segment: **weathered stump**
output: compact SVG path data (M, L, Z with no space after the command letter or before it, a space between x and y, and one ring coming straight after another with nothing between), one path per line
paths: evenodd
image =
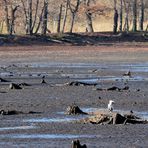
M85 145L81 145L79 140L75 140L73 141L72 142L72 148L86 148L88 147L84 144Z
M0 82L9 82L9 81L2 78L0 78Z
M66 114L71 115L84 114L88 114L84 112L76 105L70 105L72 106L68 106L68 108L66 110Z
M9 85L9 89L21 89L23 88L18 85L19 84L12 83Z
M96 115L92 116L85 119L80 120L80 122L85 123L100 124L127 124L125 123L134 124L148 124L148 121L146 120L144 120L134 115L124 115L122 116L121 114L117 113L99 113Z

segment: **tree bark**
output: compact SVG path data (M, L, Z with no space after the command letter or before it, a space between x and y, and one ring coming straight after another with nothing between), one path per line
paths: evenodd
M32 0L28 0L28 12L29 22L28 26L29 24L28 28L29 30L29 34L32 35L33 31L32 30Z
M143 31L144 17L144 1L142 0L140 2L140 12L139 25L140 31Z
M118 23L118 12L116 6L117 1L115 0L114 1L114 19L113 32L115 35L117 33Z
M136 32L137 30L137 0L133 0L133 32Z
M72 16L71 21L70 33L74 32L73 31L73 28L76 14L78 11L80 3L80 0L77 0L77 2L76 7L75 5L73 9L72 7L71 0L68 0L68 3L71 13Z
M119 31L122 32L123 20L123 0L120 0L120 22Z
M75 13L70 13L72 14L71 23L70 27L71 25L70 29L70 33L74 32L73 31L73 29L75 18Z
M125 21L124 25L123 30L127 32L129 31L129 13L130 3L128 1L127 5L125 0L123 0L124 4L125 12L126 13L125 16Z
M61 3L60 8L58 18L57 31L59 34L61 30L61 21L62 11L62 7L63 7Z
M41 33L42 35L46 35L47 29L47 23L48 19L47 21L48 17L48 0L44 0L44 7L43 20L42 29Z
M65 8L65 10L63 22L62 33L65 31L65 27L67 18L68 6L68 0L67 0Z
M5 9L5 18L6 22L7 32L10 33L10 23L8 9L8 5L7 0L2 0L4 1Z
M89 32L94 32L92 22L92 13L90 12L89 11L86 7L85 17L86 15L86 31ZM87 0L85 4L88 8L90 5L90 0Z

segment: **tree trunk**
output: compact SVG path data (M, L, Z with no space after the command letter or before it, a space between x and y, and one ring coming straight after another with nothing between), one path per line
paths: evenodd
M144 4L143 0L141 0L140 4L141 2L140 7L140 12L139 25L141 31L143 31L143 27L144 19Z
M3 30L4 22L3 20L0 24L0 33L3 33Z
M123 0L125 12L125 22L123 28L124 31L128 32L129 30L129 15L130 3L128 1L127 5L125 0Z
M63 23L62 32L63 33L65 29L66 22L67 18L68 6L68 0L67 0L65 10Z
M74 32L73 31L74 22L75 18L75 13L70 13L72 14L71 23L70 27L71 25L70 29L70 33Z
M48 0L44 0L44 7L43 20L42 29L41 34L46 35L47 29L47 25L48 11Z
M77 0L77 3L75 7L73 9L72 7L71 0L68 0L68 5L70 9L71 13L72 16L71 21L70 33L72 33L75 19L76 14L78 11L80 3L80 0Z
M122 28L123 20L123 2L124 1L120 0L120 22L119 31L122 32Z
M89 12L89 9L88 11L86 7L85 17L86 15L86 31L89 32L94 32L92 22L92 13ZM88 8L90 5L90 0L87 0L85 4Z
M61 25L61 21L62 11L62 7L63 7L61 3L59 14L58 17L58 19L57 32L60 33Z
M6 22L7 32L10 33L10 23L8 11L8 5L7 0L4 0L5 8L5 16Z
M28 12L29 22L28 26L29 24L28 28L29 30L29 34L32 35L33 31L32 30L32 0L28 0Z
M137 30L137 0L133 0L133 32L136 32Z
M17 10L17 8L20 6L15 6L14 9L12 5L11 8L11 19L10 28L10 32L9 32L11 36L14 32L15 33L14 27L15 23L15 18L16 20L15 14Z
M117 4L116 0L114 0L114 19L113 32L115 35L117 33L118 23L118 12L116 8L116 2Z

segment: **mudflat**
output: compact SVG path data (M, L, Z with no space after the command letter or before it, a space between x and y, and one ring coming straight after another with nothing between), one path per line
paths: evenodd
M86 144L88 148L109 147L107 148L132 147L148 147L148 124L103 125L93 124L85 124L77 122L81 119L89 117L86 115L66 115L65 113L66 109L69 105L76 104L85 112L94 112L100 110L107 110L107 105L110 100L115 100L114 112L124 113L128 113L132 110L134 114L145 120L148 120L148 92L147 88L148 84L148 46L126 45L119 44L112 46L27 46L7 46L0 47L0 110L9 111L15 111L19 114L9 115L1 115L0 134L0 147L28 147L35 148L39 147L62 148L70 148L72 140L79 139L82 144ZM111 91L107 91L106 89L114 86L121 88L128 86L130 90L119 91L115 90ZM12 83L19 85L22 89L11 89L9 88ZM88 85L68 85L72 82L82 82ZM125 76L123 75L130 71L132 76ZM42 83L43 79L47 83ZM104 91L99 91L101 87Z

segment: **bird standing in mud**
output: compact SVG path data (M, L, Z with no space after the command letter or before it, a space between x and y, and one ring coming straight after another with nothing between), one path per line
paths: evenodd
M109 100L108 109L111 113L112 112L114 108L113 107L114 101L113 100Z

